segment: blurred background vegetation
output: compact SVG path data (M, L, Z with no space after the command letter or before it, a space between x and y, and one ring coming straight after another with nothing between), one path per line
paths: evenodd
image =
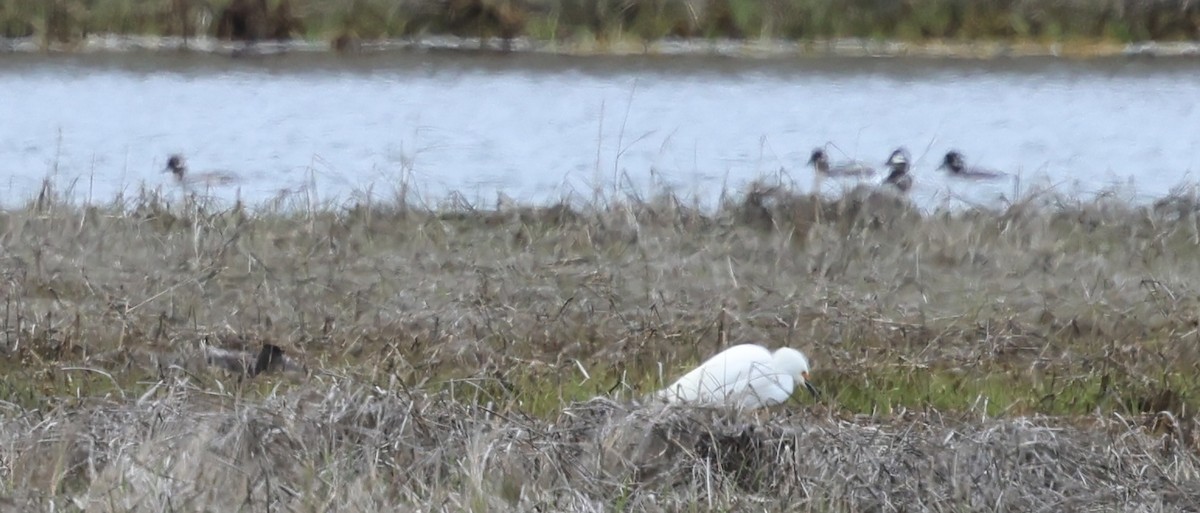
M327 40L339 45L351 41L442 35L511 39L522 36L542 41L652 41L668 38L770 38L801 41L840 38L864 38L915 41L939 40L1088 41L1118 42L1200 40L1200 3L1187 0L555 0L0 0L0 35L10 38L35 37L45 42L69 43L93 34L180 36L208 36L228 40Z

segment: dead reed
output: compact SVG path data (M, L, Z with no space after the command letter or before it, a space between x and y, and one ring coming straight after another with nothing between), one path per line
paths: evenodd
M14 416L0 431L9 505L32 509L107 511L219 510L224 511L389 511L398 508L446 511L860 511L911 510L933 511L1092 510L1188 511L1200 504L1197 456L1176 425L1159 435L1142 430L1136 419L1098 416L1068 421L1039 417L1003 420L916 412L890 418L840 417L813 410L759 420L727 412L622 405L602 399L568 405L555 419L543 420L456 402L447 397L357 386L332 378L306 390L270 395L252 403L205 394L179 380L169 380L144 397L124 402L103 402Z

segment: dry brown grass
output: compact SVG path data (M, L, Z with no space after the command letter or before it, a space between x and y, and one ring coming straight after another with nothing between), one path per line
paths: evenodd
M32 509L84 509L88 511L384 511L412 508L445 511L882 511L886 510L973 511L1095 510L1194 511L1200 493L1196 455L1174 434L1150 435L1124 419L1099 417L1071 422L1047 418L987 419L947 418L938 413L901 415L891 419L837 418L816 410L758 420L727 412L621 405L602 399L571 405L551 421L501 414L443 397L367 388L326 379L306 391L275 395L254 403L222 403L176 380L146 399L16 416L3 425L3 452L13 492L8 503Z
M1084 201L1037 193L1004 210L924 214L894 195L859 188L836 202L761 187L706 213L671 195L617 198L585 207L482 209L462 203L426 208L407 195L388 202L219 208L199 200L173 204L153 191L93 208L64 203L49 187L40 199L0 215L0 270L3 274L0 495L13 505L39 509L272 511L379 510L816 510L820 511L1118 509L1179 511L1200 508L1196 433L1197 289L1200 278L1200 202L1185 192L1143 208L1113 197ZM820 403L752 415L640 405L637 398L723 346L750 338L804 349L815 362L814 379L825 393ZM264 342L282 347L289 359L254 377L248 370Z

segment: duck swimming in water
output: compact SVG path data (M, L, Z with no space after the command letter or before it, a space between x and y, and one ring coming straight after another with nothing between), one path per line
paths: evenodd
M807 164L813 166L818 173L828 176L853 177L865 177L874 175L875 171L873 168L865 163L857 161L848 161L831 164L827 154L822 148L815 148L812 152L809 160Z
M172 173L175 177L177 181L185 185L197 184L210 185L223 185L232 183L236 181L236 177L230 174L221 172L207 172L196 174L189 174L183 157L178 154L173 154L168 159L166 166L162 171Z
M954 150L947 152L941 165L937 169L946 169L949 175L955 177L973 179L993 179L1002 177L1005 174L1000 172L976 167L967 166L963 155L959 152Z
M890 169L889 175L884 179L883 183L895 186L900 192L906 192L911 189L913 182L912 176L908 174L910 163L909 155L906 149L902 147L895 149L884 165Z

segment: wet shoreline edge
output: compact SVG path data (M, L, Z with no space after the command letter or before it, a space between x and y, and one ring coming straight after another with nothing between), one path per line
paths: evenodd
M149 52L154 53L189 52L237 57L262 57L292 53L375 54L395 52L454 51L477 53L548 55L579 57L721 57L751 59L821 58L941 58L971 60L1015 58L1053 58L1078 59L1127 57L1136 58L1200 58L1200 41L1178 42L1100 43L1047 43L991 41L945 42L913 42L848 39L820 41L700 39L661 40L647 44L636 41L621 41L602 44L560 42L520 38L510 40L431 36L421 38L361 41L348 50L320 40L234 42L208 37L183 39L178 37L109 35L91 35L82 41L46 45L34 38L0 38L0 54L81 54Z

